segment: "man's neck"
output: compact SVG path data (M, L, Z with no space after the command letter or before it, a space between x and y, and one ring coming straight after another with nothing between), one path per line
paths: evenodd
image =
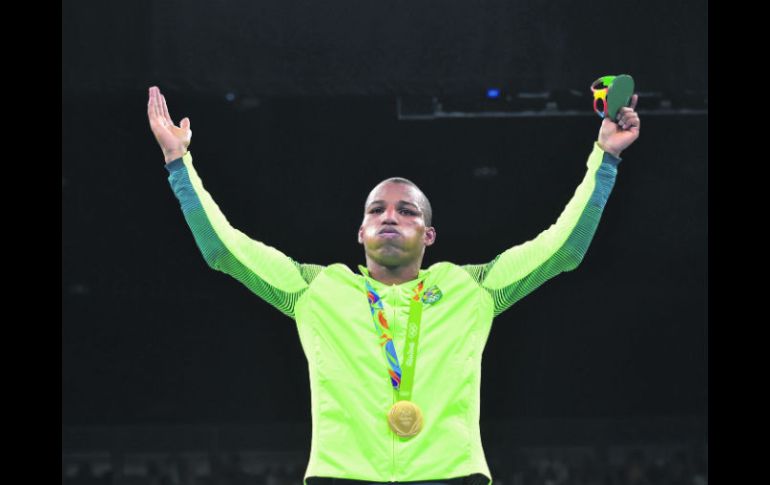
M419 272L421 261L415 261L409 264L401 266L389 267L383 266L367 258L367 267L370 277L382 283L391 285L404 283L415 279L419 276Z

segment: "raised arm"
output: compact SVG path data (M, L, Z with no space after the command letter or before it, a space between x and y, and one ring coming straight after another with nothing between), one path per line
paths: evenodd
M252 239L231 226L202 183L192 163L192 156L187 150L191 137L189 118L184 118L178 128L172 123L164 98L154 86L150 91L148 110L151 128L163 151L169 176L169 182L180 204L184 217L207 264L212 268L229 274L245 285L253 292L288 316L294 318L294 304L323 267L318 265L300 264L276 249Z
M489 292L494 301L494 316L498 315L557 274L574 269L580 264L593 238L604 208L615 183L620 153L639 137L639 119L634 110L638 97L634 95L631 106L620 110L616 124L613 120L604 119L598 139L587 161L587 172L571 199L555 223L532 240L506 250L489 263L463 266L483 288Z

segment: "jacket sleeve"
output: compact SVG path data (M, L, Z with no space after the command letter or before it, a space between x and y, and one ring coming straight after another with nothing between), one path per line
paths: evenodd
M207 264L212 268L232 276L257 295L289 317L294 319L294 308L298 299L324 266L309 264L301 264L274 248L252 239L231 226L203 185L192 163L192 156L188 151L183 157L166 164L169 175L169 182L180 204L184 217Z
M604 152L596 142L587 162L587 172L556 222L532 240L510 248L488 263L462 266L494 299L494 316L498 316L516 302L536 289L549 279L562 272L569 271L577 267L584 257L594 235L604 208L615 182L620 159Z

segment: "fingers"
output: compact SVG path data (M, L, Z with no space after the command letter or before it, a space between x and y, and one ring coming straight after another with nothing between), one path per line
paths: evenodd
M159 89L154 86L149 89L148 112L148 116L151 121L161 121L163 117L161 111L158 98L159 96Z
M160 98L161 111L164 118L170 125L173 125L173 122L170 116L167 106L165 98L161 93Z
M638 100L638 95L634 94L631 99L631 103L629 107L623 107L619 109L616 118L619 126L624 129L634 126L638 128L640 125L639 117L635 110Z
M160 92L159 88L155 86L149 87L148 116L151 123L155 123L160 126L165 127L173 126L173 122L171 119L164 96Z
M619 114L617 123L622 129L626 129L632 127L640 127L640 120L638 114L634 111L629 108L627 109L629 110Z
M155 115L155 111L153 101L154 98L153 87L149 87L148 106L147 105L148 112L148 118L152 121Z
M152 102L152 87L149 88L148 101L147 109L148 113L148 117L151 121L153 115Z

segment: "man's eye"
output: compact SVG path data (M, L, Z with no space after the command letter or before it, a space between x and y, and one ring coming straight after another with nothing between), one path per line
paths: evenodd
M400 212L403 213L410 215L415 215L417 214L413 211L408 209L400 209ZM374 208L369 211L369 213L375 213L382 212L383 209L378 207L379 208Z

